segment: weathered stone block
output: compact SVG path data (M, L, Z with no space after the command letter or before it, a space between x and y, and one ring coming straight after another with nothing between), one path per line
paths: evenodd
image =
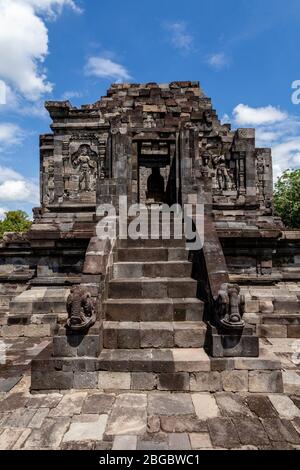
M141 342L141 348L172 348L174 344L174 336L173 329L170 325L170 327L161 328L159 332L157 329L152 329L151 325L147 326L144 322L143 330L142 328L140 332Z
M230 371L225 371L221 372L221 377L223 389L224 391L239 392L248 391L248 371L246 370L234 370Z
M38 371L35 370L31 378L31 390L67 390L73 388L73 372L54 371L56 372Z
M156 384L157 380L156 375L150 372L132 372L131 377L131 389L134 390L153 390L156 388Z
M288 325L287 328L287 337L292 338L300 338L300 325Z
M182 391L182 390L187 391L190 389L189 382L189 375L188 373L180 372L182 373L177 372L179 373L164 373L158 374L157 379L157 387L159 390L163 390Z
M76 372L74 373L74 377L73 388L76 389L93 389L97 388L98 382L98 372Z
M258 327L258 336L260 337L264 337L283 338L287 337L287 326L285 325L275 325L263 324L259 326Z
M100 371L98 377L98 388L110 390L110 389L129 390L131 382L131 376L129 372L116 372L104 371Z
M259 301L259 311L262 313L273 313L274 311L274 307L273 302L274 301L270 300Z
M261 392L270 393L283 393L283 386L282 375L281 371L266 371L260 370L262 371L249 371L249 392L256 392L263 393Z
M245 305L245 312L250 313L254 313L259 312L259 301L257 300L246 300Z
M209 392L214 392L222 390L221 376L219 372L209 371L211 372L199 372L190 374L190 391Z

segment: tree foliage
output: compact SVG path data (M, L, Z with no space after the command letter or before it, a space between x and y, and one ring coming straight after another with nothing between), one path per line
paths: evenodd
M295 170L286 170L278 180L275 185L274 199L275 211L282 219L285 225L289 228L300 228L300 169Z
M9 232L26 232L31 227L32 223L29 219L27 214L19 209L15 211L9 211L5 213L5 217L0 223L0 238L2 238L4 233Z

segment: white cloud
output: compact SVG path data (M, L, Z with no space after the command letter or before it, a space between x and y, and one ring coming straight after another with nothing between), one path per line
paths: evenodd
M240 104L234 108L232 115L232 121L237 126L253 126L256 130L256 147L269 147L272 149L273 165L273 171L274 183L277 179L286 169L293 169L300 168L300 117L294 115L290 115L286 112L281 110L277 107L270 105L265 107L253 108L247 105ZM230 116L224 115L221 122L230 122Z
M187 30L187 24L181 20L177 22L169 23L165 24L166 29L170 32L170 41L172 45L176 48L186 52L190 50L193 44L193 38L191 34Z
M279 122L284 120L287 118L287 114L279 109L270 105L265 107L255 108L242 104L240 104L234 108L233 113L234 119L237 125L258 125L269 124Z
M59 13L64 5L71 6L75 11L76 5L73 0L0 0L0 78L10 85L27 99L34 101L39 99L44 94L52 91L53 86L47 79L46 73L43 67L43 63L49 51L48 44L48 30L44 21L43 17L39 16L44 14L54 16Z
M36 204L39 202L39 186L33 180L27 179L22 175L10 168L0 166L0 202L5 203L16 202Z
M131 77L127 69L123 66L115 62L108 58L102 57L90 57L85 67L85 71L86 75L91 76L114 79L119 81L130 80Z
M11 145L20 144L24 136L24 133L20 127L14 124L10 123L0 123L0 151L1 153L1 148L5 148Z
M62 96L62 100L71 100L76 98L80 98L84 95L80 92L76 91L65 91Z
M63 7L68 6L72 8L75 12L80 13L82 12L82 9L76 4L74 0L17 0L18 2L25 3L32 6L37 11L45 12L52 16L61 13Z
M229 65L230 60L229 59L224 52L220 52L222 53L217 53L213 54L208 57L207 62L210 66L216 69L221 69Z

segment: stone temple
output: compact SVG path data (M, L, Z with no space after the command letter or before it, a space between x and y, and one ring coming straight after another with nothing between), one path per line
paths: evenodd
M52 119L51 132L40 137L40 207L34 210L34 222L29 232L24 234L6 234L0 244L0 286L1 336L16 342L21 338L42 338L40 353L31 359L31 390L111 388L114 377L121 373L121 388L136 390L207 391L242 391L279 393L283 391L283 363L268 345L273 338L300 338L300 262L299 233L286 230L281 221L273 212L272 158L270 149L255 147L255 130L248 128L233 130L230 125L221 123L211 102L196 82L183 81L166 84L114 84L97 103L76 108L68 101L48 101L45 105ZM116 209L116 220L120 214L120 196L127 196L128 205L140 203L160 209L167 205L204 204L204 244L198 250L188 250L185 238L169 237L127 239L117 236L101 240L97 235L97 226L103 216L96 211L101 204L112 204Z

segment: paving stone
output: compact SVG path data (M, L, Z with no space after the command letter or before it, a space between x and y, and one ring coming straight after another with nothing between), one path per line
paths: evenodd
M226 391L239 392L248 391L248 371L244 370L236 370L232 371L228 370L229 371L223 371L221 374L222 385L225 392Z
M283 442L287 442L295 444L300 444L300 437L298 433L295 428L290 421L286 420L282 420L274 418L265 418L262 422L270 440L274 441Z
M298 417L297 417L292 421L293 425L297 431L300 436L300 418Z
M189 416L185 415L179 416L162 416L160 417L161 429L166 432L195 432L195 433L199 432L203 432L207 431L206 421L201 420L196 416L193 415Z
M98 378L98 388L106 390L129 390L131 382L131 376L129 372L120 372L100 371Z
M9 412L3 412L5 413L0 413L0 427L3 426L4 422L7 421L8 418L11 413Z
M190 394L178 393L162 392L158 392L148 395L148 411L150 415L177 415L194 414L194 408Z
M295 450L295 446L292 445L288 443L284 442L273 442L272 445L272 450L283 451Z
M32 430L29 428L26 429L25 428L16 442L13 446L12 450L18 450L22 449L27 439L31 433Z
M131 377L131 389L134 390L146 390L144 391L153 390L156 388L157 377L156 379L156 374L149 372L143 373L145 372L132 372Z
M107 422L107 415L105 414L99 415L101 416L95 415L94 421L82 422L74 423L72 422L68 431L63 438L63 442L78 441L84 442L85 441L101 441L104 433Z
M291 419L291 420L297 417L300 417L300 411L289 397L284 395L275 394L273 395L269 395L269 398L272 404L278 413L280 417L287 419Z
M87 392L71 392L65 395L64 395L62 399L59 403L57 407L52 409L49 414L49 418L50 417L73 416L73 414L80 414L83 403L87 395Z
M278 415L271 403L268 397L259 395L255 396L250 396L246 398L246 402L251 411L261 418L274 418L278 417Z
M191 444L191 448L194 450L208 449L212 449L213 448L209 433L190 433L189 436Z
M208 419L208 427L211 440L214 447L218 447L228 449L234 448L240 444L235 426L229 418L214 418L212 419Z
M253 445L258 446L265 445L269 445L269 440L267 434L258 418L252 417L244 417L240 418L235 418L234 420L235 426L237 430L239 438L242 444L247 445Z
M4 424L5 427L16 428L26 428L36 412L35 410L24 408L26 409L18 409L12 412L12 413L8 418Z
M116 401L108 420L106 432L106 436L127 435L138 435L142 434L146 431L147 423L147 399L146 395L131 393L133 394L122 394L117 397Z
M115 394L94 393L89 395L88 395L83 404L82 409L82 413L87 414L108 414L110 411L115 400Z
M157 451L164 450L169 450L167 438L166 436L156 436L152 438L146 436L144 437L139 437L138 439L137 446L137 450L153 450Z
M169 449L172 450L189 450L192 448L191 447L189 439L188 434L184 433L170 433L168 437L168 441Z
M2 412L11 411L16 409L23 408L26 404L28 400L28 397L21 393L14 393L5 398L4 400L0 401L0 412Z
M221 376L219 372L209 371L211 372L199 372L190 374L190 391L208 392L212 392L221 391L222 389Z
M18 376L14 376L6 378L0 378L0 392L8 393L21 379L22 377L22 375L16 375Z
M82 441L84 442L78 441L72 441L68 442L63 442L60 447L60 450L73 451L81 451L83 450L88 451L95 450L95 442L93 441Z
M116 436L114 440L112 450L127 451L136 450L137 446L137 436L131 435L128 436L125 435L121 436Z
M283 387L282 375L281 371L249 371L249 392L253 392L255 393L259 392L264 393L282 393Z
M249 408L245 404L240 396L236 394L225 392L215 394L215 398L220 410L222 415L227 417L246 416L251 416L252 414Z
M47 408L51 409L56 407L63 397L63 395L58 393L51 393L47 394L42 394L34 395L30 398L28 400L26 404L26 407L31 408Z
M9 429L4 429L2 433L0 435L0 450L10 450L21 436L24 430L22 429L15 429L7 428Z
M43 423L45 418L48 416L50 409L48 408L42 408L37 410L28 425L31 428L39 428L41 427Z
M26 441L24 447L26 449L57 449L62 441L63 436L67 430L70 422L70 418L66 417L56 417L55 419L51 418L45 418L43 425L40 429L33 429L30 435Z
M212 418L220 416L220 411L218 407L214 397L207 393L196 393L192 395L192 399L196 414L200 420L205 420L209 418Z

